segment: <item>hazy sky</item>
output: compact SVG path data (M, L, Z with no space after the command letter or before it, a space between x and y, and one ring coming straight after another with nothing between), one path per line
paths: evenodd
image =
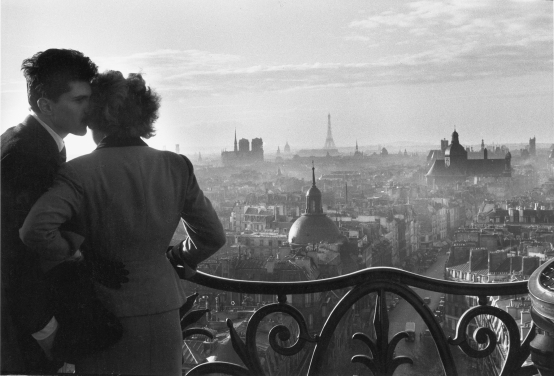
M152 146L174 150L178 142L182 154L232 149L235 127L239 138L263 138L265 151L273 153L287 141L293 149L323 147L326 138L327 114L331 113L333 136L337 146L372 145L404 141L440 144L440 139L449 138L454 128L459 131L461 144L498 143L526 142L535 135L538 143L554 143L553 113L553 2L543 0L477 0L421 1L393 0L337 1L239 1L163 1L1 0L1 118L3 130L18 123L28 112L24 81L20 69L21 60L49 47L78 49L92 58L102 70L113 69L127 73L141 71L147 82L162 95L161 115L157 123L157 136L147 141ZM90 152L94 146L88 134L83 138L67 137L69 154Z

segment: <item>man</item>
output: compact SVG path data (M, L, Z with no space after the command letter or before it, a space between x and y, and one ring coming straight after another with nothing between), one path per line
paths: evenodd
M30 257L31 253L20 240L18 232L33 204L51 185L58 168L65 160L65 148L63 140L68 134L85 135L87 131L86 118L91 93L90 82L97 73L97 66L79 51L60 49L49 49L23 61L21 68L27 81L27 91L31 114L20 124L9 129L0 136L1 146L1 293L1 373L54 373L61 364L49 359L46 353L57 327L46 285L42 278L42 272L38 257Z

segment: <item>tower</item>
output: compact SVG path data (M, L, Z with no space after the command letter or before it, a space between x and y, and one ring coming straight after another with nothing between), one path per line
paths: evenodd
M335 143L334 143L332 135L331 126L331 118L329 113L328 115L328 124L327 137L325 142L324 149L336 149Z
M319 214L323 213L322 204L322 195L320 191L316 186L315 177L315 167L312 160L312 187L308 191L306 197L306 214Z
M464 147L460 144L458 132L455 129L452 136L451 144L446 148L445 153L445 166L448 167L452 165L460 169L465 169L465 165L467 161L467 152Z
M448 146L448 140L444 138L441 141L441 150L444 155L444 153L445 151Z
M288 143L288 141L287 141L285 146L284 148L284 152L286 153L290 153L290 147Z
M315 168L312 164L312 185L309 189L306 195L306 211L294 222L289 231L288 237L289 243L293 246L323 243L336 243L343 238L336 224L323 212L322 201L322 192L316 187L315 176Z
M238 151L237 144L236 130L235 128L235 132L234 147L234 152L236 153Z
M356 144L354 156L356 157L360 157L363 156L363 153L360 152L358 146L357 140L356 139Z

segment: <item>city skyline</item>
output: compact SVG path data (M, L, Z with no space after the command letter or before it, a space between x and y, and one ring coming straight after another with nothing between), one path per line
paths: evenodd
M333 137L337 147L388 144L404 141L425 144L437 144L457 129L463 145L492 144L524 143L535 135L539 143L553 143L552 1L454 1L352 1L347 5L331 2L239 1L235 2L213 1L165 2L155 5L148 1L94 2L60 0L51 2L6 0L2 2L2 131L17 124L27 113L25 82L20 71L21 60L48 48L74 48L91 57L103 71L107 69L121 70L124 74L141 71L149 85L161 94L162 102L157 135L147 142L154 147L174 150L177 142L183 154L212 153L231 148L236 127L238 138L263 138L266 152L274 152L288 141L293 149L321 148L325 141L328 112L332 118ZM95 147L88 135L84 138L67 137L69 155L87 153ZM45 25L26 29L24 24Z

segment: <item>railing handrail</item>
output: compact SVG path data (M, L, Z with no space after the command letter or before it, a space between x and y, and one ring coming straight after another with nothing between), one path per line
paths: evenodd
M197 271L196 275L190 279L190 281L204 286L220 290L253 294L299 294L321 292L345 288L368 282L373 279L378 280L386 279L426 290L460 295L483 296L528 294L528 281L489 283L478 283L449 281L420 275L400 269L391 267L373 267L340 276L316 280L283 282L240 280L220 277Z

